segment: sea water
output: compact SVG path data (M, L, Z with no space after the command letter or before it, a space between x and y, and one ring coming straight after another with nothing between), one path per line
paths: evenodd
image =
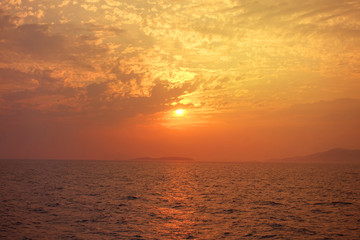
M0 160L0 239L18 239L22 240L37 239L360 239L360 165L352 165L249 163L157 162L85 161L22 160Z

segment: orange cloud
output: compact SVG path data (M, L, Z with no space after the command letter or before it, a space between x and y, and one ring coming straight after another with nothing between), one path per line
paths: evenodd
M95 154L100 158L104 152L111 152L113 156L120 156L115 143L126 144L129 157L137 144L145 151L164 153L174 151L202 156L206 157L226 155L228 159L236 159L237 154L249 158L272 156L286 151L294 153L339 145L356 147L359 141L356 134L348 129L358 126L356 110L359 93L359 47L360 4L355 1L318 0L312 1L292 1L286 4L276 0L260 2L231 0L225 1L121 1L39 1L4 1L0 3L0 108L1 128L10 140L1 151L7 156L14 154L18 141L24 153L40 157L41 147L31 152L28 145L34 140L34 145L48 143L49 157L63 152L69 156L91 157L90 153L79 152L69 144L47 141L52 138L71 142L65 133L81 142L79 149L101 145ZM169 113L178 108L183 108L188 113L182 119L175 118ZM295 148L302 141L310 142L307 146ZM115 136L107 129L105 125L111 125ZM40 132L39 139L35 139L36 131ZM57 126L61 126L63 131L56 131ZM125 132L126 137L117 137ZM160 149L165 144L168 150ZM15 130L22 125L22 131ZM103 144L97 139L105 139Z

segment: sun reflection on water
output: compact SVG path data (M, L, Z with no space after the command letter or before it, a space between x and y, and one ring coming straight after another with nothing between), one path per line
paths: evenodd
M194 225L196 224L195 217L195 213L193 203L193 196L195 195L196 183L191 172L191 168L187 168L185 163L178 163L180 164L184 164L183 168L170 168L168 172L165 173L166 179L162 183L161 189L166 189L165 194L160 197L162 201L165 205L157 209L158 213L158 216L164 220L162 226L159 226L159 231L165 231L169 234L170 233L177 235L179 237L186 237L191 238L194 234ZM173 172L174 169L177 172Z

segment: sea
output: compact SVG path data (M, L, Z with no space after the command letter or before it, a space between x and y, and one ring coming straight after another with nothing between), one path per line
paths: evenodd
M0 160L0 239L36 240L41 239L232 239L351 239L360 240L360 165L272 163L172 162L128 161L81 161L59 160Z

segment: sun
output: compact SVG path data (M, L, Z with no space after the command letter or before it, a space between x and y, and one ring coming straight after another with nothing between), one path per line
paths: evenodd
M178 116L182 116L184 113L184 109L177 109L176 111L175 109L175 114Z

